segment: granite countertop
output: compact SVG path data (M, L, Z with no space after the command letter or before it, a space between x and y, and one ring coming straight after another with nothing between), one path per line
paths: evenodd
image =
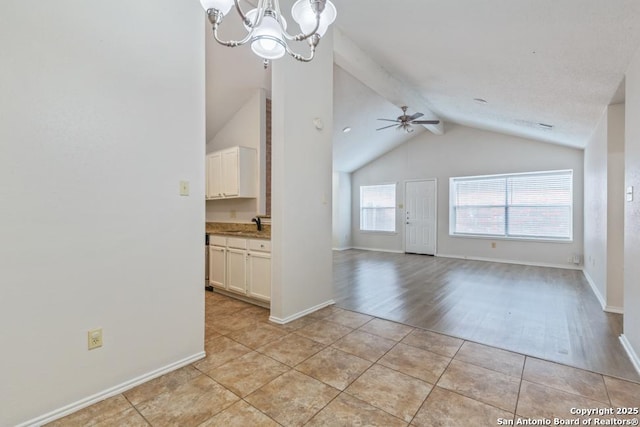
M262 224L262 231L258 231L255 223L229 223L207 222L205 232L208 234L225 235L223 236L265 239L270 240L271 236L271 228L270 224Z

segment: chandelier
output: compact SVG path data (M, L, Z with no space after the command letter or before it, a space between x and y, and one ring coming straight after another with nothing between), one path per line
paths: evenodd
M287 22L281 13L278 0L258 0L257 6L245 13L242 9L238 0L200 0L203 7L206 11L213 30L213 36L218 43L228 47L235 47L250 43L252 51L263 59L265 68L268 66L270 60L281 58L285 53L302 62L310 62L314 57L316 49L321 38L336 18L336 8L330 0L297 0L292 7L291 14L293 19L299 26L301 30L300 34L292 35L287 32ZM219 38L218 31L221 23L233 6L235 8L247 32L246 36L240 40L232 40L226 41ZM309 55L305 56L295 52L289 47L289 42L301 42L306 41L309 47Z

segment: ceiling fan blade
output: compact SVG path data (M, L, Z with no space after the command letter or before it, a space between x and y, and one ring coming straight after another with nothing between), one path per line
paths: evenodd
M398 123L399 121L400 120L394 119L395 120L389 119L378 118L377 120L385 121L394 122Z
M425 114L417 112L408 118L409 121L412 121L423 116Z
M410 123L415 124L424 124L433 125L438 124L441 122L438 120L417 120Z
M394 124L392 125L387 126L380 128L376 129L377 131L393 127L394 127L398 126Z

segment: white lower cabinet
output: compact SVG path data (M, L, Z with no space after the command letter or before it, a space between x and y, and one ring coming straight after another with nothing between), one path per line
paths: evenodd
M271 254L264 252L254 252L252 251L248 253L247 276L247 287L248 295L255 298L267 301L270 301L271 291Z
M211 286L221 289L225 289L225 285L226 281L225 277L226 267L226 246L212 246L209 246L209 282Z
M246 264L247 254L246 250L230 248L227 249L226 265L227 290L243 294L246 294Z
M210 284L216 288L231 292L265 302L270 301L271 291L271 241L258 239L247 239L210 235L210 269L209 278Z

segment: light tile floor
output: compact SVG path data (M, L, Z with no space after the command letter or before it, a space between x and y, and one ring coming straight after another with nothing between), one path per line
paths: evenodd
M500 419L504 425L522 418L576 419L570 408L640 408L640 384L633 383L439 334L334 307L328 307L285 325L269 323L267 310L217 294L206 292L206 358L51 423L52 426L303 426L497 426ZM626 418L622 416L603 415L599 419Z

